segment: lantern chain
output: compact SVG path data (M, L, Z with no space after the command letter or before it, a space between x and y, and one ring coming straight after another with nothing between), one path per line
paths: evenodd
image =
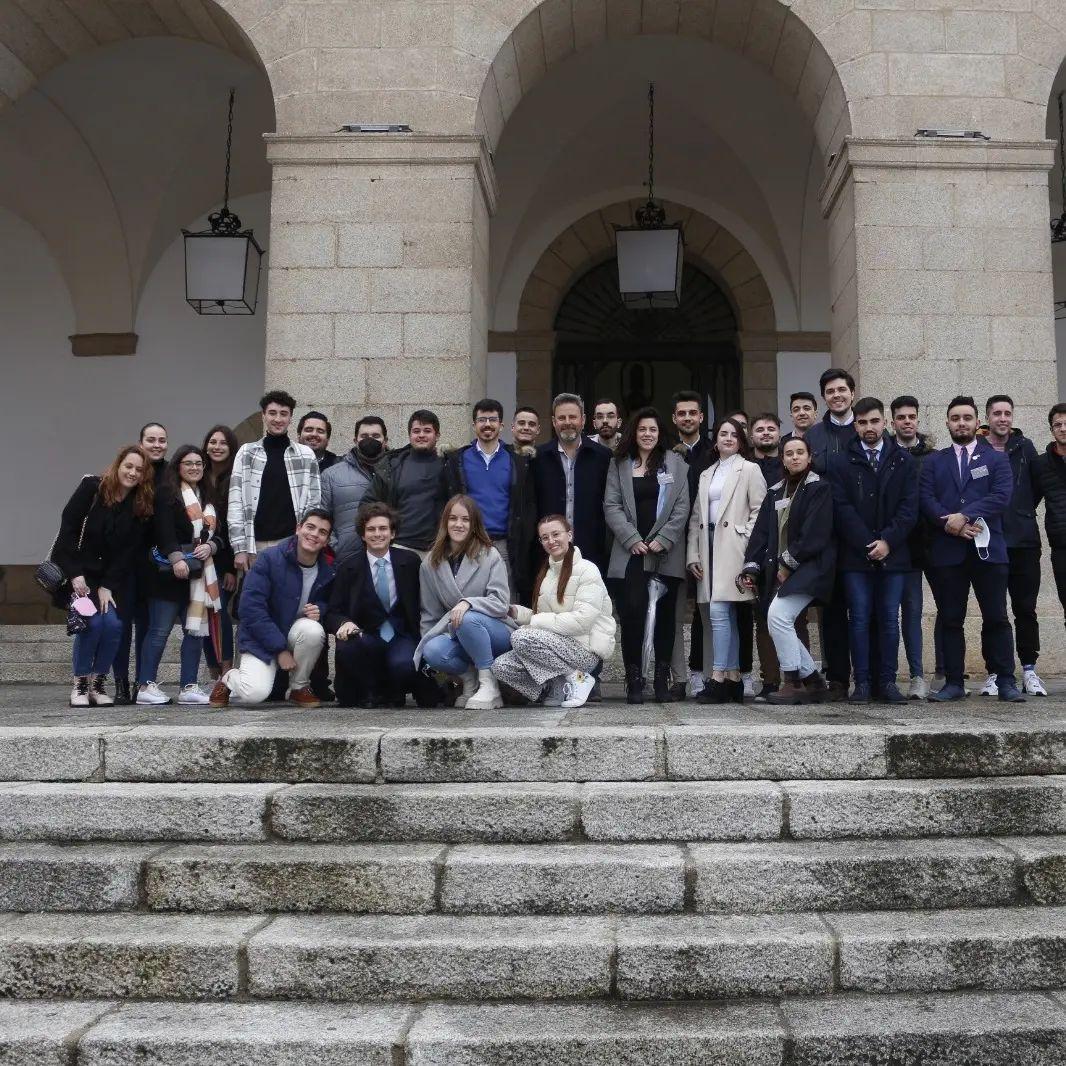
M231 88L229 93L228 108L224 187L224 200L220 211L210 215L208 220L213 233L232 235L238 233L241 227L241 219L229 210L228 205L230 189L233 119L235 99L235 89Z
M649 129L648 146L648 199L644 206L635 212L637 223L641 228L661 228L665 223L666 216L665 211L654 199L654 137L655 133L654 122L655 111L654 92L654 83L649 83L648 102Z

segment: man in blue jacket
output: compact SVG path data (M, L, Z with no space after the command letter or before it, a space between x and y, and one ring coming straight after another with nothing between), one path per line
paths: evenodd
M899 614L907 574L911 566L908 539L918 518L917 462L887 434L883 402L874 398L863 398L853 408L856 433L844 451L829 459L828 477L833 493L835 526L838 539L837 563L848 607L850 647L855 683L850 702L869 703L872 697L871 638L877 633L880 698L893 704L908 701L895 684L900 635Z
M939 701L964 700L965 643L963 629L970 589L976 594L982 617L988 671L996 674L999 699L1010 702L1025 702L1015 683L1013 636L1007 610L1008 553L1001 520L1012 498L1013 480L1009 460L985 441L977 438L977 408L972 396L957 396L948 405L947 426L953 444L925 458L920 477L920 511L934 527L929 548L929 561L935 599L943 624L945 685L929 699Z
M327 609L335 569L322 554L327 547L332 527L330 513L321 508L311 508L298 525L294 536L259 552L244 582L240 599L239 647L242 654L239 667L227 672L214 686L211 696L212 706L226 706L232 696L243 704L263 703L270 695L277 669L290 671L289 701L299 706L312 707L320 705L310 686L310 675L326 640L322 621Z

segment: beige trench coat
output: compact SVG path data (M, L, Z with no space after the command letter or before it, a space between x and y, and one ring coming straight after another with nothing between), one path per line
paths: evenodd
M687 544L687 566L697 562L703 569L703 578L697 582L697 602L741 602L755 599L753 592L742 592L737 588L736 579L743 567L748 540L767 490L763 474L755 463L742 459L733 461L733 468L727 473L719 508L719 518L714 530L713 553L708 542L709 486L719 463L714 464L700 474L695 502L689 522ZM713 555L713 570L710 564Z

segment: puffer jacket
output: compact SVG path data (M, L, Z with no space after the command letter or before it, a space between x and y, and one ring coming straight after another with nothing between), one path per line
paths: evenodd
M540 588L535 611L522 606L516 607L518 624L544 629L572 639L605 661L614 653L616 628L611 601L599 569L592 563L583 558L575 545L572 570L560 605L556 590L562 563L551 560Z

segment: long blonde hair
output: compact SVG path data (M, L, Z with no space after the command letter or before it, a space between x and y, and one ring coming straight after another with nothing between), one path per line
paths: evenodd
M571 541L569 548L562 561L557 588L557 601L561 606L564 602L564 595L569 580L572 575L575 544ZM538 603L541 586L549 568L550 558L546 554L535 581L532 599L534 612ZM544 525L551 522L560 522L568 532L572 532L572 526L565 516L558 514L545 515L538 521L537 526L538 531Z
M461 553L474 562L492 547L492 542L486 530L480 510L474 499L467 495L457 494L448 500L442 512L437 533L429 554L431 565L435 567L440 566L451 553L451 544L448 532L448 520L456 505L462 505L467 509L470 520L470 533Z

